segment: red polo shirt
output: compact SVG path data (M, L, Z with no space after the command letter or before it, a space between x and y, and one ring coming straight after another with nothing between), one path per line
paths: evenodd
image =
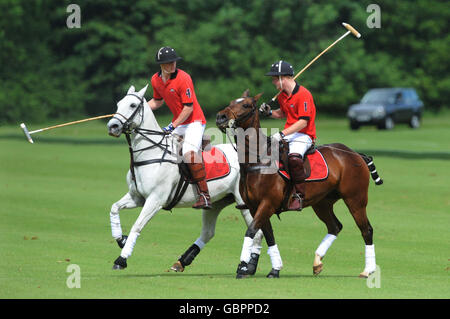
M288 96L286 92L282 91L278 96L278 101L280 108L286 116L287 120L285 125L285 129L291 126L299 120L304 119L308 121L307 126L298 132L300 132L309 135L313 141L316 137L316 133L315 122L316 111L314 103L313 98L310 92L305 88L296 84L296 85L291 95Z
M176 120L185 106L193 106L193 111L189 117L182 124L188 124L193 122L200 121L204 124L206 123L205 117L196 97L192 80L189 74L178 68L165 83L163 82L160 71L154 74L151 79L151 84L153 88L153 97L155 100L159 100L163 99L173 114L172 122Z

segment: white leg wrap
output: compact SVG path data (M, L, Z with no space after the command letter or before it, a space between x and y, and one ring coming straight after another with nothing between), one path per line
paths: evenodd
M140 234L132 231L129 235L128 237L125 245L121 252L121 257L126 258L126 259L130 257L134 248L136 241Z
M259 255L261 254L262 244L263 234L261 230L259 230L256 234L253 241L253 245L251 251L251 253L254 253Z
M374 245L366 245L365 248L365 267L364 272L373 273L376 269L375 250Z
M247 263L250 261L251 250L253 245L253 239L252 239L249 237L245 237L240 258L240 261L243 261Z
M274 245L269 247L267 252L269 255L271 260L272 266L273 269L277 270L281 270L283 266L281 257L277 245Z
M120 239L122 236L122 230L121 226L120 217L118 213L116 213L110 212L111 229L112 233L112 237L115 239Z
M261 253L262 246L263 245L259 244L260 245L254 244L251 250L251 253L254 253L260 255Z
M194 243L201 249L199 250L204 249L202 248L206 245L205 244L199 237Z
M327 234L324 238L321 243L317 249L315 253L321 257L324 257L327 251L337 237L337 236L331 234Z

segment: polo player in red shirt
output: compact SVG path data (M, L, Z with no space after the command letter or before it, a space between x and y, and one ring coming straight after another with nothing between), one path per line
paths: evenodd
M199 197L193 208L200 209L212 209L210 197L206 180L206 174L201 152L202 139L206 123L205 117L196 97L192 80L189 74L182 70L177 68L177 61L181 59L173 48L167 47L162 47L157 51L155 59L160 66L161 70L153 75L151 79L151 83L153 88L153 97L148 103L151 109L155 110L162 106L165 102L173 114L172 122L162 130L168 134L172 132L185 138L182 147L183 161L188 165L194 182L196 183Z
M299 85L293 78L293 68L287 61L278 61L272 64L270 71L265 76L272 76L272 83L280 92L277 99L280 109L272 110L270 105L263 103L259 110L261 114L275 118L287 118L286 123L282 131L273 135L272 140L279 143L281 139L285 139L289 145L288 163L291 177L295 187L295 193L288 209L300 211L303 207L303 203L305 196L305 186L304 182L306 177L304 172L303 159L306 152L312 145L316 138L316 134L315 121L316 111L312 95L305 87Z

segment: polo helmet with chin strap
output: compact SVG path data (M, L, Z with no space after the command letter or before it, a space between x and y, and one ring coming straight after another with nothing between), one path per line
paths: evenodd
M183 59L177 55L176 51L173 48L166 46L161 48L156 52L156 54L155 59L156 63L161 64L169 63Z
M294 74L294 70L291 64L285 61L280 60L272 64L269 72L264 75L269 76L293 76Z

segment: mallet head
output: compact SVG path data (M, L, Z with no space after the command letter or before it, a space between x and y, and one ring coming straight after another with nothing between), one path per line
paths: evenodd
M341 24L356 37L359 38L361 37L361 34L354 28L350 25L344 22Z
M30 143L34 143L28 130L25 124L23 123L21 123L20 126L22 129L26 137Z

